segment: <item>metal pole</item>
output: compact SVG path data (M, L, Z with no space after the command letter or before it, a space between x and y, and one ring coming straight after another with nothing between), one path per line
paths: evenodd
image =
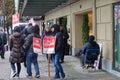
M50 79L50 64L51 56L52 55L48 54L48 76Z
M5 19L6 13L6 9L5 4L6 6L6 0L4 0L3 9L3 23L4 33L5 31Z

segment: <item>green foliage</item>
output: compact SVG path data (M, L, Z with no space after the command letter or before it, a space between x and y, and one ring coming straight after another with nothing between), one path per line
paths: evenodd
M88 14L86 13L83 14L83 18L82 31L82 41L83 45L88 41L89 37L89 30L88 21L89 23L88 18Z
M67 18L65 17L66 18L62 18L62 25L64 26L64 30L68 31L67 30Z
M59 24L63 26L64 30L68 31L67 30L67 17L63 17L59 18L59 20L60 23Z

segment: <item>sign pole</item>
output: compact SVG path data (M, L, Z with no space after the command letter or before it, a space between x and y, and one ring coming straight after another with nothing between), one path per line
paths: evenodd
M50 64L51 56L52 55L48 54L48 76L50 79Z

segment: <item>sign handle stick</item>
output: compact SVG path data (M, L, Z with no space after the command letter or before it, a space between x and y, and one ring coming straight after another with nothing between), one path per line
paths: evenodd
M50 62L51 56L52 55L48 54L48 76L50 79Z

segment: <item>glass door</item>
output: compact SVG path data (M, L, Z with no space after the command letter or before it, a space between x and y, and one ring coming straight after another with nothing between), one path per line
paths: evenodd
M113 57L114 61L113 67L118 70L120 70L120 4L115 4L113 7L114 14L113 12L114 20L114 57L113 55L114 59Z

